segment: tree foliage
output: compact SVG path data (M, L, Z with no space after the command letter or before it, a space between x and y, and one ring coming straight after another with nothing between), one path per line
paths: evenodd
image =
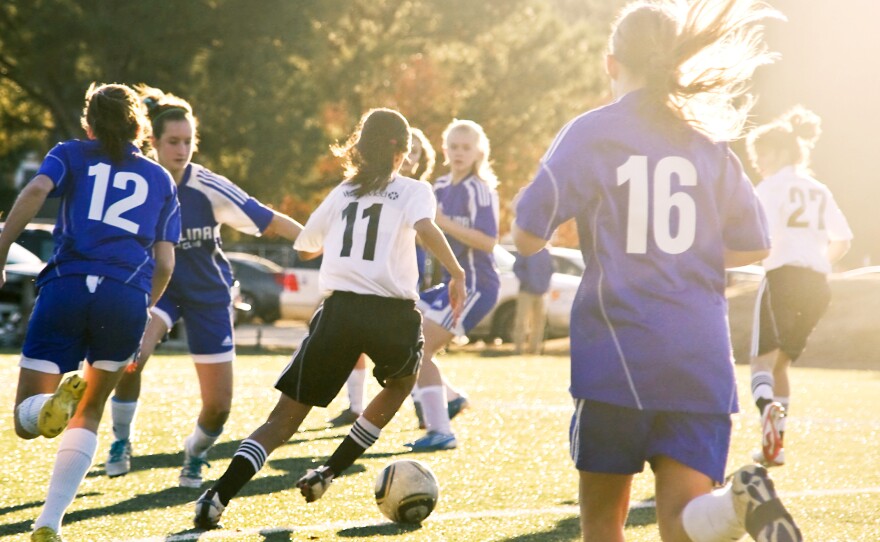
M303 219L328 186L338 181L342 171L327 150L331 144L346 137L366 109L382 106L398 108L440 148L440 133L452 118L468 118L483 124L492 142L493 162L501 180L502 201L508 201L531 176L540 157L560 127L574 115L607 99L601 57L614 1L466 0L262 0L186 0L178 2L107 2L99 0L7 0L0 5L0 158L10 160L31 149L43 153L59 140L83 136L79 124L84 92L90 82L148 83L191 100L201 123L198 161L227 176L254 195Z

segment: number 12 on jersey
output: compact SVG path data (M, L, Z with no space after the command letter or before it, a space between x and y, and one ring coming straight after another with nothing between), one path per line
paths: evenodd
M669 254L680 254L692 246L695 238L696 226L696 203L686 192L672 192L672 178L677 177L680 186L697 186L696 170L693 164L685 158L673 156L665 157L658 162L653 173L653 190L650 190L648 160L647 156L633 155L617 169L617 185L630 184L626 233L626 252L632 254L646 254L649 230L653 229L653 235L656 246L661 250ZM673 208L678 211L678 227L674 236L671 220ZM648 219L653 215L653 228L649 228Z
M365 241L363 251L363 260L374 261L377 236L378 238L379 220L382 208L382 204L376 203L364 209L361 218L367 219L367 228ZM343 236L343 244L340 257L350 257L351 255L355 226L358 219L358 214L359 202L352 202L344 209L342 214L345 221L345 230Z

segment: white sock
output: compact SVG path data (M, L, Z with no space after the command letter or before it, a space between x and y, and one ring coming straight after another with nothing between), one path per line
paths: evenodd
M34 530L44 526L52 528L56 533L60 533L62 519L66 510L74 500L78 489L89 469L95 456L97 447L97 435L89 430L81 428L66 429L62 435L49 485L46 500L42 511L34 524Z
M738 518L734 507L733 496L730 483L724 487L691 500L685 507L682 513L682 523L685 531L693 542L719 542L740 540L746 533L743 522Z
M774 394L773 389L775 380L772 373L765 371L760 371L752 374L751 381L752 396L755 403L757 404L759 400L765 400L771 403L774 399Z
M355 368L351 373L346 382L350 407L353 412L357 414L362 414L364 410L364 395L366 375L366 369L359 369Z
M414 385L414 386L410 394L413 401L414 402L420 402L421 398L421 393L420 389L418 385Z
M420 402L427 431L445 434L452 434L447 407L447 401L444 386L441 385L437 386L429 386L420 388Z
M52 396L52 394L38 394L29 397L22 401L15 410L15 414L18 419L19 423L24 430L33 435L39 435L38 421L40 412L42 407Z
M790 403L790 397L777 396L773 399L780 403L784 407L786 415L779 419L777 426L777 429L781 432L786 431L786 421L788 414Z
M114 436L117 440L127 440L130 438L131 428L138 404L137 400L133 401L121 401L115 398L111 398L111 406L112 428Z
M197 423L196 424L193 433L186 438L184 443L185 449L189 454L199 457L204 457L208 450L216 441L222 433L222 427L216 434L212 435L208 433Z

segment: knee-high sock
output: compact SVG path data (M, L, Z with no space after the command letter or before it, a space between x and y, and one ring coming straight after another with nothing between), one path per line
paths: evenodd
M117 440L126 440L130 439L131 427L136 412L138 401L120 401L114 397L111 401L111 408L112 428L114 436Z
M62 518L66 510L74 500L78 489L89 469L95 456L97 447L97 435L89 430L81 428L66 429L62 436L49 485L46 499L42 512L34 524L34 530L47 525L57 533L60 532Z
M738 540L745 535L746 531L743 523L744 519L738 518L734 507L733 496L730 484L724 487L691 500L685 507L682 513L682 521L684 529L693 542L717 542Z
M325 465L333 472L334 476L338 476L355 462L380 436L381 429L362 416L360 416L354 423L350 432L328 460Z
M436 386L420 387L420 400L427 430L444 434L452 434L447 407L447 402L444 385Z
M366 375L366 369L354 369L351 373L346 382L350 408L354 412L358 414L363 413L364 407L364 395Z
M241 443L225 473L220 477L213 487L217 492L221 501L225 506L262 467L267 459L267 452L261 444L251 439L245 439Z
M199 457L204 457L208 450L216 441L222 433L222 428L215 434L210 434L203 429L197 422L192 433L184 441L185 450L191 455Z
M751 378L751 383L752 395L755 403L758 408L760 414L763 416L764 408L774 400L774 394L773 390L775 381L772 373L765 371L754 372Z

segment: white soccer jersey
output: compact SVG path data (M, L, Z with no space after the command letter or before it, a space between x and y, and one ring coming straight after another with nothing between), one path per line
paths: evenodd
M414 224L423 218L435 218L436 201L430 185L407 177L396 176L382 191L358 198L354 195L356 186L346 181L335 187L310 217L294 245L295 250L314 252L324 248L324 254L319 277L319 287L325 296L334 291L343 291L387 297L417 300L418 269L416 261Z
M762 263L767 271L786 265L809 268L821 273L830 273L832 269L827 257L828 242L852 239L853 235L846 219L836 203L829 189L824 184L788 166L760 182L756 190L767 217L771 240L771 253Z

